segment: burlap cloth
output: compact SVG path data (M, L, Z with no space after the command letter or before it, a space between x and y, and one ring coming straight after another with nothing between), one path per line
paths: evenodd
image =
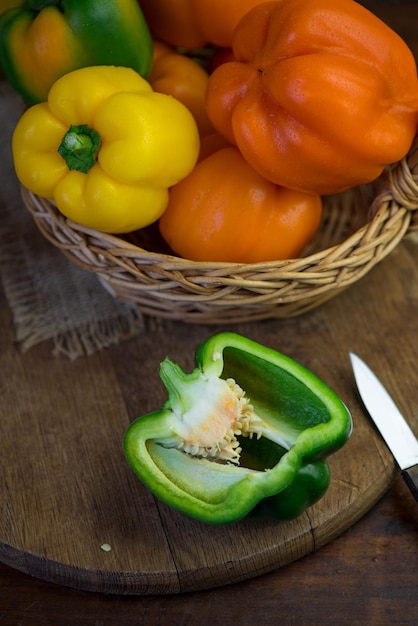
M5 82L0 81L0 278L12 317L16 343L23 352L43 341L51 341L53 354L66 356L72 359L89 354L131 337L144 330L144 318L133 305L116 301L103 287L94 274L76 266L40 234L20 196L20 188L13 169L11 139L15 125L23 110L22 101Z

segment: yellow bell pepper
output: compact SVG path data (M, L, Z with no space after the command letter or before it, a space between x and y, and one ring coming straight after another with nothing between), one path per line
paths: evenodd
M185 106L170 96L154 92L148 82L129 67L95 66L80 69L65 75L56 81L50 90L47 102L37 104L26 110L16 125L12 141L13 158L16 175L22 184L37 195L54 200L59 210L67 217L80 224L108 233L130 232L153 223L163 214L168 202L168 188L180 181L193 169L199 154L199 134L194 118Z

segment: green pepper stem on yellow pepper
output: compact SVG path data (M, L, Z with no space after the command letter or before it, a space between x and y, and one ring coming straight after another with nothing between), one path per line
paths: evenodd
M68 166L69 170L76 170L87 174L89 170L93 167L96 161L97 154L100 148L101 140L100 136L95 130L90 128L86 125L81 125L77 126L71 126L65 135L58 150L59 154L64 158Z

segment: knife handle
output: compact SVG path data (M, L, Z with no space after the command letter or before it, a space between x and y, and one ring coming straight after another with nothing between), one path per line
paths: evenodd
M418 465L416 465L403 471L402 474L405 481L412 494L418 503Z

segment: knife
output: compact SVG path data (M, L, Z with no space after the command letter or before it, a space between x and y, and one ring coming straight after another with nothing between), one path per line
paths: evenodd
M350 358L359 395L366 409L380 433L401 471L404 479L415 499L418 503L418 440L389 394L374 373L360 357L349 351Z

